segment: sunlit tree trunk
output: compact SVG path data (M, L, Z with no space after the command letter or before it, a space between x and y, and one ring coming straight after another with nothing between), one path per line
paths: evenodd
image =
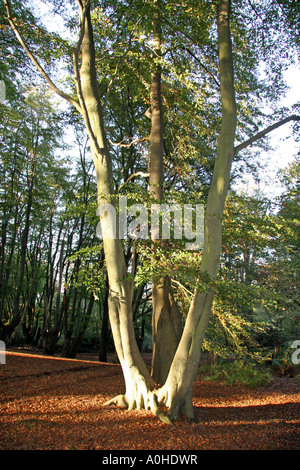
M117 399L116 403L129 408L140 408L145 406L147 401L147 390L154 386L154 382L140 354L135 337L132 314L132 284L126 279L127 271L122 242L117 235L113 236L111 229L113 223L108 212L103 212L100 217L103 239L103 244L109 283L109 296L108 301L109 317L117 354L122 367L126 386L126 393ZM112 164L106 143L102 108L98 88L95 65L95 56L92 27L88 1L83 1L80 8L81 20L81 65L79 75L78 54L75 54L75 70L78 93L86 126L90 136L91 148L95 166L97 179L97 192L98 206L114 203L113 190Z
M222 231L222 219L226 195L229 187L231 165L234 154L234 143L236 127L236 111L233 66L229 16L230 16L230 0L221 0L218 9L218 36L220 71L220 89L222 105L222 121L214 170L208 197L205 218L205 230L201 269L202 273L207 273L212 279L217 275L221 251ZM201 293L196 289L189 311L182 337L174 359L166 382L159 392L159 399L164 400L169 408L169 414L171 418L176 417L180 411L190 418L193 418L192 393L193 385L199 363L202 342L205 334L211 310L214 294L213 288Z

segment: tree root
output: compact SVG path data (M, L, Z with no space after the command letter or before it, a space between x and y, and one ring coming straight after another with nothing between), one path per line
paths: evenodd
M171 392L165 387L150 389L146 384L144 380L141 376L136 376L134 384L131 383L125 394L118 395L104 403L102 406L105 407L111 405L115 405L121 409L134 410L150 410L162 422L166 424L173 425L172 421L178 418L181 414L187 418L190 422L196 422L198 418L195 418L191 392L187 393L182 400L175 394Z
M132 401L128 400L127 395L119 395L109 400L102 405L104 407L112 405L116 405L118 407L122 409L134 410L135 409L141 409L150 410L162 422L169 425L173 425L172 421L167 414L160 410L155 392L156 391L148 391L146 401L144 394L140 397L138 401L136 399Z
M130 410L150 410L154 415L158 417L160 421L166 424L172 425L172 419L169 414L164 412L161 407L166 406L166 400L167 394L163 392L161 388L153 388L153 384L146 382L145 378L141 375L136 367L132 366L125 370L125 376L128 380L126 382L126 390L125 394L114 397L102 405L103 406L115 405L120 408Z
M115 405L120 408L127 409L128 407L128 403L125 395L119 395L109 400L102 405L104 407L109 406L114 404Z

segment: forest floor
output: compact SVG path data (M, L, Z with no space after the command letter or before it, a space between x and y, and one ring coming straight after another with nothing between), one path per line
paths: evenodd
M163 424L149 411L125 411L114 406L102 407L104 402L116 395L125 392L122 371L119 365L83 359L84 355L75 360L43 356L28 352L14 350L6 352L6 364L0 364L0 427L1 431L0 450L181 450L300 450L300 378L276 377L267 387L251 388L227 385L219 382L210 383L197 376L194 388L194 403L198 422L188 422L183 416L174 421L174 426Z

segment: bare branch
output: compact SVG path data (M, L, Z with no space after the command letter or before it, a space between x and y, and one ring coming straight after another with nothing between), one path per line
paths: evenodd
M130 39L128 47L120 58L115 68L115 70L113 74L107 87L107 89L103 105L102 106L103 111L106 107L108 102L108 100L110 94L111 88L117 76L117 74L119 70L120 63L123 63L130 49L130 45L131 39Z
M132 179L138 176L145 177L145 178L149 177L149 173L145 173L141 171L137 171L139 172L134 173L131 175L130 176L121 186L120 184L119 191Z
M7 18L12 29L17 38L24 49L27 55L45 80L53 91L71 104L81 113L81 108L78 102L58 88L52 81L48 75L33 54L23 39L12 17L10 7L9 0L4 0L4 4L6 9L7 14Z
M287 123L291 121L300 121L300 116L296 115L291 116L283 119L279 121L274 124L269 126L263 130L259 132L244 142L235 147L235 155L240 151L251 145L268 134L269 133Z
M102 105L103 111L105 109L107 105L110 92L112 86L115 80L119 67L119 62L118 62L115 69L114 74L113 74L107 87L107 89L104 101L103 106Z
M193 298L194 293L187 289L183 284L176 280L172 279L171 282L177 284L183 291L188 300L191 301L192 296Z
M147 91L150 89L150 85L142 76L138 74L138 76L141 82L144 86ZM129 61L128 61L126 56L125 55L124 61L129 68L135 73L133 74L137 74L137 71Z
M125 147L127 148L132 146L133 144L142 142L146 140L149 140L149 137L144 137L144 138L133 140L128 144L125 144L121 143L125 140L123 140L118 143L116 143L112 142L109 138L109 142L113 145L116 146Z
M248 0L248 2L250 6L255 13L258 18L260 17L259 13L253 5L250 0Z
M199 64L210 76L217 85L219 87L220 87L220 83L219 82L215 77L212 72L209 71L205 64L203 64L200 60L189 48L185 47L181 48L185 50L199 63Z

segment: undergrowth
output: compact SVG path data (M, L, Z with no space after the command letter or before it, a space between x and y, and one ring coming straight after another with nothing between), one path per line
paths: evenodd
M230 385L237 385L239 384L253 388L268 385L272 379L272 375L269 370L264 370L255 365L239 361L232 362L222 362L215 364L200 366L199 373L204 380L211 381L219 381L224 382Z

